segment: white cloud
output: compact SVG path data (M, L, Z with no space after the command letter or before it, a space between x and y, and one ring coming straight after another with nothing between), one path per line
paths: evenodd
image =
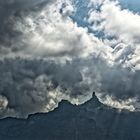
M138 42L139 44L140 28L140 16L131 12L130 11L126 9L122 10L120 6L117 3L113 2L106 2L102 7L101 9L102 17L104 21L103 23L103 27L106 33L108 33L116 36L121 39L127 43L132 43L132 42L136 43Z
M126 100L119 100L113 99L113 97L107 95L103 98L99 96L103 96L99 94L98 97L100 101L104 104L112 107L115 108L119 109L121 111L123 109L128 110L132 112L136 110L136 104L137 100L134 98L129 98Z
M6 97L2 96L0 96L0 110L5 109L7 107L8 103L8 101Z
M23 33L23 37L27 39L27 43L28 41L26 49L24 51L28 53L26 54L44 57L76 57L80 56L81 57L85 57L93 53L94 51L94 46L98 46L101 44L99 40L93 36L88 33L87 30L81 27L78 27L77 23L73 22L69 17L69 12L73 8L68 8L70 7L69 5L65 7L63 12L61 15L60 10L60 9L64 8L62 6L62 2L60 7L60 3L59 1L45 8L40 12L39 12L34 19L34 15L29 15L31 16L26 17L23 24L20 23L16 24L16 29L19 30L19 27ZM23 28L20 27L22 26Z

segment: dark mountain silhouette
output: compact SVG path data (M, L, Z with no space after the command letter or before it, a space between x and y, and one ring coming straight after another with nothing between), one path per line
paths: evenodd
M98 99L94 93L93 98L84 104L79 106L73 105L66 101L62 101L59 105L60 106L53 111L45 114L41 113L29 116L29 118L25 120L23 119L8 118L0 120L0 140L140 140L140 113L134 112L130 112L125 110L121 111L121 112L115 109L106 106L100 103Z

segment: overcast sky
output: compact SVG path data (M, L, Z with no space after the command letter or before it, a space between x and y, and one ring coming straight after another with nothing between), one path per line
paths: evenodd
M38 112L49 112L58 106L59 102L63 99L67 100L73 104L79 105L85 102L92 97L93 90L94 91L101 102L110 106L121 109L127 109L130 111L135 111L140 108L140 55L140 15L126 7L124 10L118 1L104 0L93 0L85 1L81 0L77 1L67 0L44 0L40 1L34 0L10 0L4 1L0 1L0 16L1 20L0 27L0 74L0 117L5 117L9 116L16 117L26 117L30 114Z

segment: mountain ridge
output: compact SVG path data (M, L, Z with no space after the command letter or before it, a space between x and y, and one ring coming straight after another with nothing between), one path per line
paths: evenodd
M94 93L92 98L84 104L77 106L72 104L67 101L63 100L63 101L59 103L59 107L52 111L48 113L38 113L30 116L26 119L6 118L0 121L0 139L5 140L58 140L62 139L67 140L120 140L140 140L140 113L134 112L130 112L126 110L123 110L120 112L116 109L107 106L100 103L98 99Z

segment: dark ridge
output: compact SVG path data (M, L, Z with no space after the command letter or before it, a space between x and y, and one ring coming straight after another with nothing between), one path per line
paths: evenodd
M62 101L57 108L53 111L45 114L41 113L33 115L30 115L28 119L21 119L7 118L0 121L0 140L140 140L140 113L134 112L124 111L120 112L117 110L106 106L100 103L94 92L93 98L82 105L78 106L73 105L66 101Z

